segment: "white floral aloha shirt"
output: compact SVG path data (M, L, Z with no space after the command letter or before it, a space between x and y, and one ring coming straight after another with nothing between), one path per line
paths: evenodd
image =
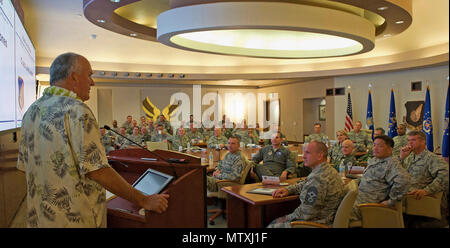
M45 90L43 96L34 102L24 115L22 125L17 169L26 172L27 188L27 226L32 227L106 227L106 211L105 190L101 185L85 176L89 172L109 167L104 147L101 142L98 124L89 107L80 100L75 93L59 87L51 86Z

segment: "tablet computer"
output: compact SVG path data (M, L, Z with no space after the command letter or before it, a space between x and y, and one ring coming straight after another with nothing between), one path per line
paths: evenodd
M157 194L161 192L170 182L173 178L173 176L164 173L151 169L146 169L148 170L144 173L134 182L133 187L142 192L143 194L148 195Z

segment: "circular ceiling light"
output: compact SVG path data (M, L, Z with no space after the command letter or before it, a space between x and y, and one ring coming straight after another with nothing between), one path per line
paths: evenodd
M220 54L267 58L313 58L352 55L370 51L374 48L375 28L373 23L358 15L333 9L298 4L275 2L228 2L204 4L175 8L162 13L157 17L157 38L159 42L177 48L194 51Z

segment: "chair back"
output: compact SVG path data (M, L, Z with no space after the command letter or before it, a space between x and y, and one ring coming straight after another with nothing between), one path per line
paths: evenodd
M403 216L402 212L402 207L403 201L397 201L395 205L395 209L384 206L379 206L382 204L375 204L371 203L358 205L361 212L362 218L362 228L404 228Z
M425 196L420 200L416 200L413 195L407 195L405 199L405 213L409 215L423 216L441 220L441 201L443 193L444 192L440 192L430 196Z
M148 141L147 143L146 141L147 148L148 150L153 151L157 149L162 150L168 150L168 143L166 142L152 142Z
M348 228L349 226L349 220L352 209L357 196L358 190L359 189L349 188L348 191L340 203L335 216L334 221L332 225L333 228Z
M245 181L250 169L251 169L252 165L251 161L248 160L245 156L241 156L242 161L242 165L243 167L241 173L241 177L239 183L240 185L245 184Z

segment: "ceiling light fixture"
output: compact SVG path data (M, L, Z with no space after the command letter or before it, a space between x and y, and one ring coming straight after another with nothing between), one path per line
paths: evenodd
M158 26L157 33L158 41L169 46L186 50L229 55L269 58L313 58L341 56L358 54L370 51L374 48L375 28L371 22L361 16L338 10L307 5L277 2L221 2L219 3L201 4L170 9L160 14L157 19Z
M383 11L388 9L388 7L386 6L381 7L377 8L379 11Z
M399 20L399 21L394 22L397 24L403 24L405 22L403 20Z

